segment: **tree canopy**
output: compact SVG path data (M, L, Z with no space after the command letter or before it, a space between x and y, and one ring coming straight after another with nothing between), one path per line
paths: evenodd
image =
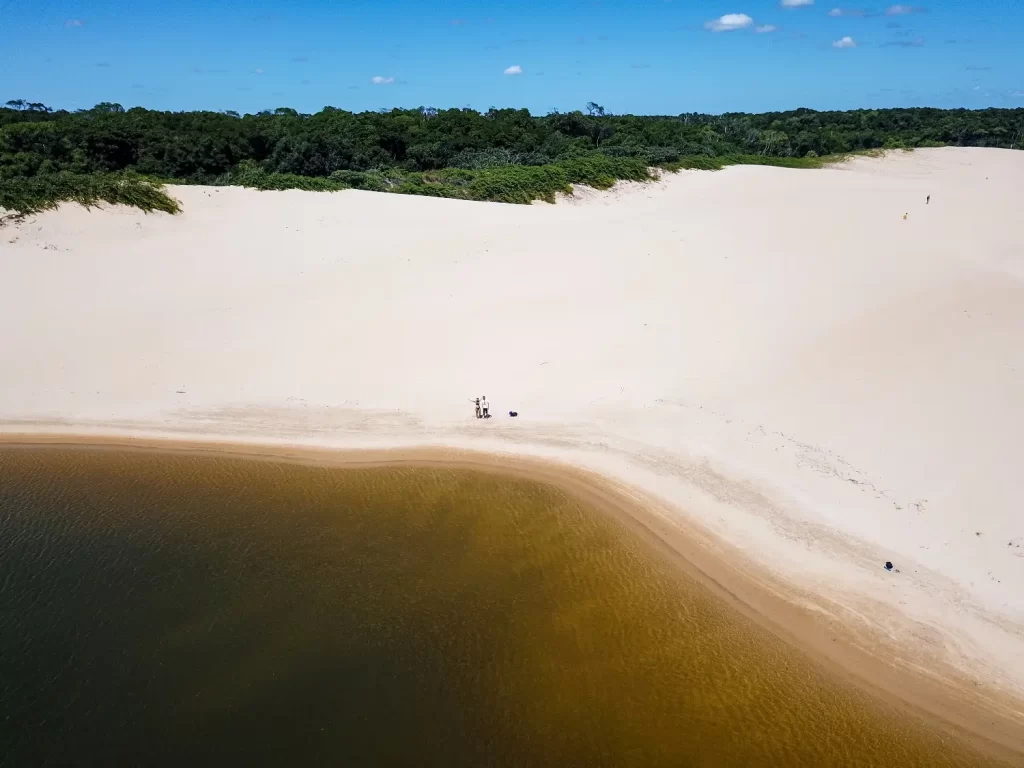
M720 115L685 113L673 116L614 115L595 102L588 102L584 110L535 116L525 109L442 109L427 107L356 113L329 106L312 115L284 107L243 115L230 111L165 112L107 102L73 113L17 98L0 107L0 184L9 185L32 178L128 172L159 180L193 183L251 183L265 187L342 188L347 186L522 202L550 195L582 174L587 183L610 183L619 178L634 178L638 168L718 167L735 161L804 166L821 157L866 150L950 145L1020 148L1024 132L1024 109L946 110L926 108L820 112L808 109L758 114L731 113ZM503 174L509 179L547 179L543 190L473 197Z
M426 108L354 113L328 106L314 115L283 107L243 116L230 112L164 112L106 102L81 112L53 111L43 105L16 99L0 110L0 175L8 177L63 171L82 173L132 169L142 174L187 181L211 181L249 159L268 172L325 177L338 170L365 171L393 168L414 171L518 165L540 165L598 150L610 156L641 157L658 166L688 156L760 155L774 157L822 156L868 149L946 145L1019 148L1024 127L1024 109L953 110L903 109L819 112L808 109L760 114L650 116L612 115L593 101L582 111L533 116L525 109L492 109L485 111Z

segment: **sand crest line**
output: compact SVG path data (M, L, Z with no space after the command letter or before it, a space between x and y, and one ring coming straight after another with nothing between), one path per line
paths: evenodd
M1015 759L1024 754L1024 740L1020 728L1021 703L993 692L982 691L934 659L922 659L917 669L884 662L895 650L883 638L826 618L820 609L808 608L809 600L820 600L778 580L743 554L699 526L689 524L661 500L605 476L553 460L428 445L410 448L340 449L318 446L226 441L218 438L191 438L39 432L0 432L0 448L59 449L141 452L286 463L342 469L405 468L468 470L524 479L551 485L625 525L632 535L725 603L802 651L840 677L873 692L881 698L999 759Z

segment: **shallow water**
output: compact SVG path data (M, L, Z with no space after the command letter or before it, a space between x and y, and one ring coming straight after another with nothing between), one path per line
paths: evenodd
M0 448L0 765L164 764L685 766L766 765L954 766L980 762L924 725L833 679L813 663L714 598L604 512L586 508L561 490L524 480L476 472L417 469L334 469L260 461L118 451Z

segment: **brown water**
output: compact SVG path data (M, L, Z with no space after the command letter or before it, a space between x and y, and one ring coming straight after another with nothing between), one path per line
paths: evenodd
M830 678L817 666L709 595L605 513L587 508L555 488L515 478L466 471L320 468L267 462L116 451L0 448L0 762L4 765L283 765L604 766L960 766L982 762L923 725Z

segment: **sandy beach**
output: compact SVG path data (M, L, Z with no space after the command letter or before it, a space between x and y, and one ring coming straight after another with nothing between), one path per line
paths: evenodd
M578 479L576 488L604 483L632 504L636 521L743 609L866 683L1011 750L1024 751L1024 370L1024 236L1018 224L1017 193L1024 185L1024 153L1008 150L943 148L856 159L830 169L807 171L747 166L670 175L655 184L622 186L555 205L515 206L368 193L259 192L240 188L169 187L184 207L181 216L67 206L0 227L0 431L10 440L184 440L193 450L222 443L306 459L341 451L370 451L375 460L472 461ZM489 399L493 419L474 419L472 397Z

